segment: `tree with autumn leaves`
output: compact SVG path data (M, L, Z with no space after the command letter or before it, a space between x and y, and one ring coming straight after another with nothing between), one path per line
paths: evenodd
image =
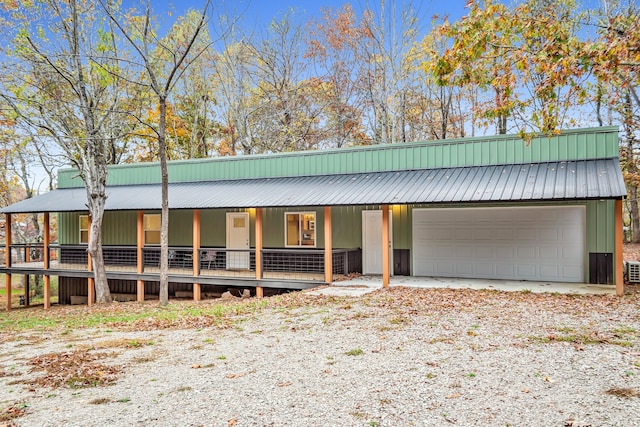
M640 17L638 7L632 2L627 4L604 1L601 9L591 11L579 10L574 0L529 0L510 7L492 0L468 2L468 15L461 20L451 23L444 21L433 30L450 41L443 51L432 51L432 59L424 62L425 71L434 75L441 86L477 87L484 97L473 110L474 116L494 126L497 133L519 132L525 140L535 133L555 134L563 128L587 125L596 121L598 125L617 124L621 126L621 159L630 196L627 202L632 226L633 241L640 242L639 175L640 101L637 88L640 81Z

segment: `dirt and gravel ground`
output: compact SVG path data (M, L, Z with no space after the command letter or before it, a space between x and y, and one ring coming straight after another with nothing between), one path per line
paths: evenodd
M197 313L190 318L109 322L108 308L58 307L60 316L94 316L96 310L104 310L104 325L99 328L63 328L53 325L38 331L5 331L0 338L0 409L5 423L23 426L270 426L446 426L640 426L640 290L631 286L623 299L612 296L579 296L467 290L428 290L393 288L354 298L309 296L302 292L268 299L259 306L254 301L200 302ZM220 316L212 314L220 304L233 304L237 313ZM116 304L118 312L143 310L138 303ZM244 304L253 304L251 310L242 309Z
M627 261L640 261L640 243L625 243L624 246L624 259Z

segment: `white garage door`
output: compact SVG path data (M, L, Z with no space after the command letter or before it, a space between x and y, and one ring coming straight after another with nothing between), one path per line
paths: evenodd
M571 282L584 282L585 234L585 207L566 207L457 208L447 209L413 209L413 268L415 276L428 276Z

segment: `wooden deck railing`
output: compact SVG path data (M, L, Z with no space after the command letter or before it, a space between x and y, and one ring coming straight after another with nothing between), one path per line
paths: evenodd
M285 249L261 249L261 262L263 278L272 278L313 281L323 281L325 251L321 249L306 249L289 248ZM245 249L230 249L218 247L203 247L198 249L198 266L197 271L199 276L235 278L256 278L256 252L255 248ZM62 245L54 244L49 247L50 270L86 271L88 258L85 245ZM106 271L137 273L137 248L133 246L110 246L102 246ZM36 274L44 269L44 248L42 244L11 244L12 268L33 269ZM169 247L169 264L170 274L194 276L193 247ZM357 271L359 258L353 254L359 249L333 249L333 274L347 274L352 271ZM160 248L156 246L142 248L143 273L160 273ZM0 259L4 260L4 251L0 249Z

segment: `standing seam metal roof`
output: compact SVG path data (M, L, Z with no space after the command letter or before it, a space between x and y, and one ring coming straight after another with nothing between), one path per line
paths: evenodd
M626 190L617 158L506 165L480 166L343 174L171 183L169 190L169 205L171 209L185 209L359 205L529 201L549 201L620 198L626 196ZM1 213L57 212L86 211L86 193L83 187L55 190L1 209ZM106 210L155 210L161 208L161 188L159 184L115 186L107 188Z

